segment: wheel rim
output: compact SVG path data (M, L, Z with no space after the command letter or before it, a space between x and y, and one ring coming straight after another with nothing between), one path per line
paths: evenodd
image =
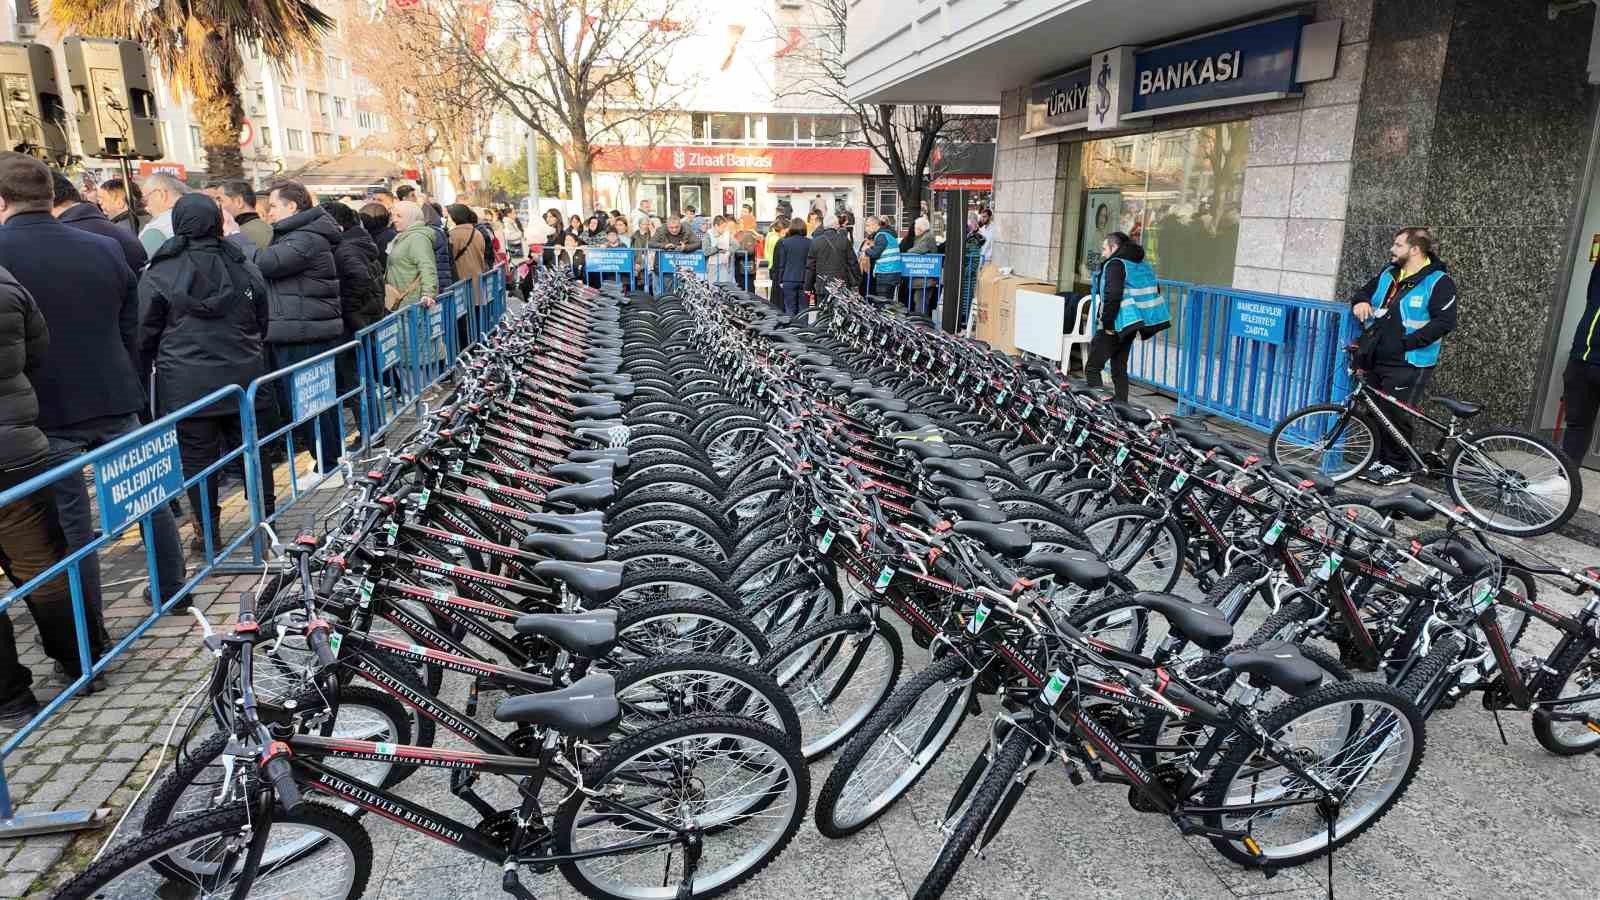
M839 828L848 828L876 816L899 798L917 778L941 753L948 739L961 724L975 683L970 674L933 682L900 719L877 737L854 769L834 805L832 820Z
M721 432L707 442L705 450L714 470L721 476L727 476L746 458L751 450L765 438L766 430L764 426L738 426Z
M726 561L726 550L718 539L697 526L689 523L666 520L655 520L636 524L609 534L610 540L617 545L658 542L668 542L698 550L719 561Z
M697 714L708 714L741 716L768 724L782 732L786 727L782 717L770 698L752 683L729 673L707 669L675 668L636 679L616 693L624 714L618 729L627 735L662 723Z
M771 672L794 702L802 731L801 752L809 761L846 739L875 710L887 693L894 674L894 661L887 642L875 627L867 632L830 632L804 645L784 659Z
M1310 466L1337 480L1343 480L1352 476L1370 461L1375 451L1375 439L1369 427L1360 419L1346 416L1340 411L1316 411L1296 418L1284 427L1273 444L1273 454L1279 463Z
M707 614L687 612L670 612L644 618L628 625L618 636L617 646L611 655L612 665L618 665L633 659L685 653L710 653L754 662L762 651L734 624Z
M316 826L274 821L258 875L246 896L250 898L321 898L341 900L349 896L357 873L357 860L338 836ZM181 896L195 900L226 900L236 890L236 878L220 879L218 873L224 853L242 853L249 832L236 829L206 835L165 852L153 852L148 859L127 868L121 876L96 891L95 897L110 900L147 900L152 897ZM175 890L177 884L185 885L189 891Z
M1592 654L1580 664L1565 683L1559 696L1564 698L1592 693L1600 689L1600 656ZM1592 747L1600 744L1600 735L1591 730L1585 722L1577 721L1551 720L1549 726L1552 736L1562 744L1572 747ZM1591 718L1600 719L1600 697L1577 703L1549 707L1552 712L1568 714L1585 714Z
M1124 574L1139 588L1163 592L1169 590L1180 574L1180 549L1160 520L1138 516L1116 516L1095 523L1084 530L1086 536L1102 560Z
M1475 440L1459 453L1452 464L1452 482L1458 501L1477 519L1492 528L1512 532L1537 531L1548 527L1560 518L1571 502L1572 487L1560 462L1541 445L1528 438L1512 435L1495 435Z

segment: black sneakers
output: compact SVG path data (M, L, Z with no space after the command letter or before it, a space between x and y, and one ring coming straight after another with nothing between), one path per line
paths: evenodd
M1408 470L1402 470L1387 464L1379 463L1366 471L1361 477L1364 481L1379 486L1393 486L1406 484L1412 481L1414 473Z
M40 709L40 705L30 689L25 689L23 692L0 704L0 729L14 729L19 728L28 722Z

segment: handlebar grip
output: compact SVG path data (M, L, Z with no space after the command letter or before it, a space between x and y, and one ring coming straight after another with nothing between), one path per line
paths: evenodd
M1424 564L1443 572L1450 577L1457 578L1464 576L1464 572L1451 561L1426 550L1422 550L1415 554L1416 559Z
M289 760L289 751L286 745L275 741L269 749L270 754L262 763L262 767L268 779L273 786L277 799L286 811L293 812L303 800L302 793L294 779L293 770Z
M238 620L241 622L254 620L256 615L256 605L257 599L253 591L242 591L239 595L239 605Z
M308 643L316 657L320 667L325 668L331 667L337 663L337 657L332 648L329 637L331 626L324 620L318 619L309 624L307 633Z

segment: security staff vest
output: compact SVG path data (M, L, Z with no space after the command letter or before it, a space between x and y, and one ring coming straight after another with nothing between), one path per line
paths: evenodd
M1446 274L1441 269L1420 280L1405 293L1395 298L1405 334L1410 334L1424 327L1430 320L1429 303L1433 287ZM1440 351L1441 340L1437 340L1425 346L1405 353L1407 363L1415 367L1431 367L1436 364ZM1374 298L1387 298L1394 283L1395 277L1392 269L1385 269L1380 276L1373 294ZM1386 303L1380 300L1379 307L1388 308Z
M899 275L903 273L903 263L900 258L900 252L898 244L892 235L889 235L885 248L874 264L873 271L875 275Z
M1170 318L1167 301L1160 295L1155 272L1147 262L1134 262L1121 258L1113 258L1106 263L1122 263L1125 273L1122 300L1114 326L1118 334L1133 326L1155 327L1169 324Z

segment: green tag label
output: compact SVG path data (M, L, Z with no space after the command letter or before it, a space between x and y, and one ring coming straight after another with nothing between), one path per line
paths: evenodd
M338 656L342 643L342 634L338 633L333 633L329 639L329 645L334 657Z
M980 603L976 608L967 625L967 631L972 634L977 634L986 620L991 610L987 605Z
M1496 601L1494 591L1487 587L1484 587L1477 593L1472 602L1472 610L1474 614L1479 614L1494 605Z
M469 452L474 452L478 449L481 437L481 434L475 433L472 438L469 447Z
M395 542L399 529L398 523L391 522L386 524L384 530L386 535L387 543L391 545Z
M1119 447L1114 460L1114 465L1119 467L1123 465L1127 459L1130 452L1127 446L1126 445Z
M1046 705L1053 707L1067 686L1068 680L1066 675L1060 670L1054 670L1041 692L1041 697Z
M894 569L889 566L884 566L879 574L874 587L877 593L883 593L892 581L894 573Z
M819 551L826 553L829 549L835 537L834 531L830 529L825 531L819 541L818 546Z
M431 496L431 489L425 488L418 494L418 498L417 502L419 506L425 506L429 503Z
M392 743L377 743L375 746L375 753L382 755L394 755L396 752L396 745Z
M1081 448L1086 441L1089 435L1089 431L1087 427L1080 431L1074 441L1074 445Z
M450 470L452 474L461 474L464 469L464 461L458 459L453 461L450 466Z
M1003 406L1008 396L1008 392L1004 389L1001 389L997 394L995 400L996 406Z
M1262 539L1263 543L1267 546L1275 546L1286 526L1284 522L1280 519L1275 519L1268 528Z
M1322 580L1330 579L1332 574L1336 571L1342 562L1342 558L1338 553L1333 553L1324 559L1321 565L1315 574L1315 577Z
M810 522L813 526L820 523L823 513L821 507L818 506L813 508L810 515Z
M1186 483L1189 477L1188 473L1184 471L1180 471L1173 480L1169 488L1172 493L1178 493Z
M1030 402L1025 405L1025 406L1021 413L1021 418L1026 419L1031 415L1034 409L1034 404Z
M1065 421L1064 426L1065 431L1070 434L1076 423L1076 416L1075 414L1069 415Z
M439 602L447 602L451 595L446 591L441 589L432 590L432 598Z
M361 582L360 589L359 607L366 608L369 604L375 589L375 583L369 579L365 579Z

